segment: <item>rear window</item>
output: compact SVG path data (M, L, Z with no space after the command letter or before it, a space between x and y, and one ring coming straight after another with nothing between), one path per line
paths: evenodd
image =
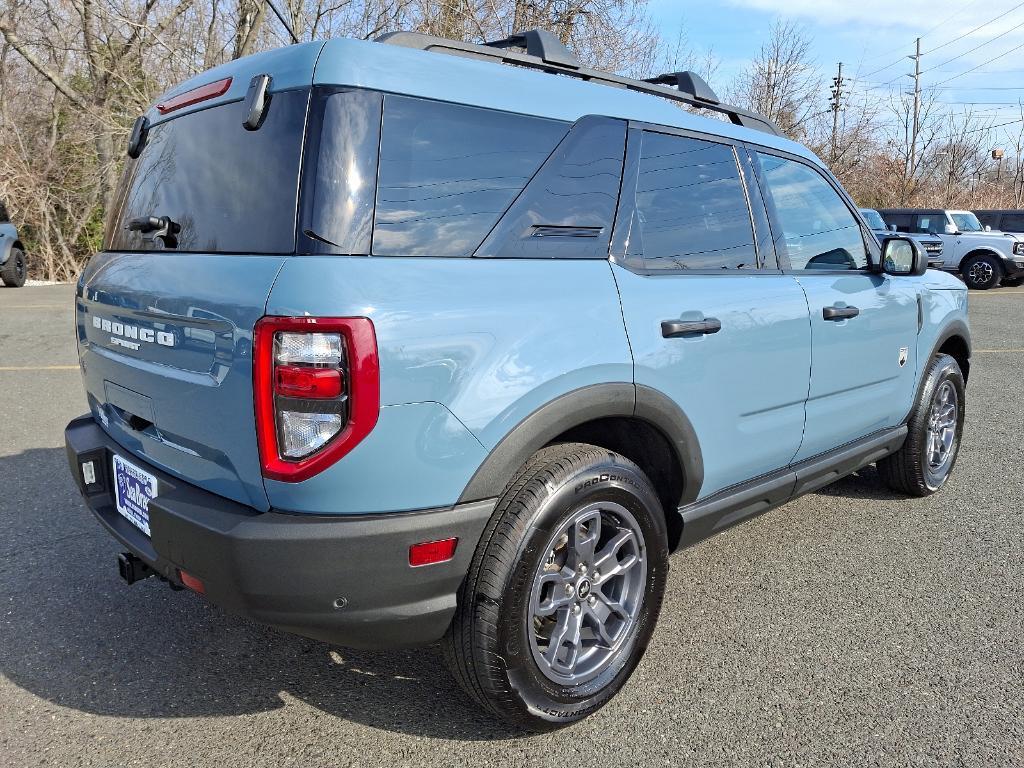
M305 90L274 93L262 125L254 132L242 127L247 114L244 102L234 102L190 113L150 128L141 157L127 165L120 193L121 202L108 223L105 244L107 250L140 251L162 249L162 245L126 228L133 218L166 216L181 227L176 251L235 253L290 253L295 251L296 200L304 129L309 93Z

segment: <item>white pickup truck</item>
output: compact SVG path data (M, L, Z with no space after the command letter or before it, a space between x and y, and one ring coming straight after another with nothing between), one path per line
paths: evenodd
M901 232L932 235L942 240L944 269L959 273L970 289L989 289L1002 285L1016 285L1024 280L1024 236L987 229L972 211L939 209L878 209L888 228Z

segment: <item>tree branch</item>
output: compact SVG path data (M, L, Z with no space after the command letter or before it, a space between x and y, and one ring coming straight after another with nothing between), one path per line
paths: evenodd
M15 50L41 75L46 79L63 95L76 106L83 109L88 109L85 100L56 73L49 68L32 53L17 35L8 17L2 16L0 20L0 33L11 47Z

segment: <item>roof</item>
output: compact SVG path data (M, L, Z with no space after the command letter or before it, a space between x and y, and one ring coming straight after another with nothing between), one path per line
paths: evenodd
M688 112L666 98L566 76L488 61L368 41L343 38L287 46L229 62L198 75L168 90L158 102L205 84L231 77L233 82L221 97L179 110L164 118L153 107L146 113L150 126L219 103L243 99L252 76L264 73L272 75L272 92L313 85L351 86L573 122L592 114L663 125L716 135L783 150L823 164L810 150L798 143L779 136Z

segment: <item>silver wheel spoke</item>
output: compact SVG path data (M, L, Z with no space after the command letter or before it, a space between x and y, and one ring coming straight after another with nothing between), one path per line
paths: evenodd
M582 562L589 567L594 561L595 551L601 532L601 517L599 509L586 518L579 520L570 528L569 541L570 552L572 553L572 565L577 566Z
M633 555L625 561L619 561L619 553L623 547L630 543L635 545L636 537L632 531L622 530L605 544L597 555L594 564L596 570L600 573L600 577L595 580L595 584L603 584L611 578L621 575L630 569L639 562L639 556Z
M581 636L581 614L565 608L559 614L558 621L549 641L549 645L544 656L549 665L555 670L564 674L571 674L574 670L579 653Z
M546 617L551 615L561 608L573 602L574 598L566 590L566 585L571 583L567 578L564 570L543 573L536 582L540 589L535 589L532 607L532 611L535 616ZM545 595L549 590L543 587L550 584L550 594Z

